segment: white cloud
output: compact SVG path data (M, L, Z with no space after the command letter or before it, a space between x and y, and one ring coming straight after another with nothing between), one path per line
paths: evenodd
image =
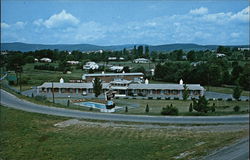
M37 26L41 26L43 23L43 19L39 19L34 21L33 20L33 24Z
M201 7L196 9L190 10L189 14L190 13L191 14L200 15L207 14L208 13L208 9L204 7Z
M19 21L15 23L15 26L18 28L22 28L20 29L24 28L27 23L25 22Z
M68 25L77 25L80 21L75 17L71 14L66 12L67 11L63 10L58 14L55 14L53 15L48 19L43 22L44 25L48 28L52 28ZM36 24L40 24L38 23L42 21L43 20L40 20L36 21Z
M233 38L237 38L241 35L238 33L234 32L229 35Z
M239 20L244 22L248 22L250 19L249 14L250 10L250 6L247 7L239 12L231 16L231 19L235 20Z
M5 29L10 27L10 25L6 23L2 22L1 23L1 29Z

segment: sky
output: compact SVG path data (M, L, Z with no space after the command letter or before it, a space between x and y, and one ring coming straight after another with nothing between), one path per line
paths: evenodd
M136 1L128 0L96 0L92 1L82 0L11 0L2 0L1 9L1 42L18 42L42 44L84 44L107 45L134 44L141 44L156 45L178 43L193 43L205 45L244 45L249 44L249 21L250 23L249 12L250 8L248 0L178 0L174 1L166 0L134 0Z

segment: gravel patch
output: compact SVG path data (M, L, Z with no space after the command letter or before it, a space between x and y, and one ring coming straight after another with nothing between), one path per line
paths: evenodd
M62 128L74 125L84 126L95 127L101 127L105 128L109 127L118 128L124 128L145 129L165 129L174 131L179 130L183 130L201 132L234 132L244 130L249 130L249 128L248 124L237 124L227 125L229 124L221 125L210 125L194 126L190 125L180 126L171 125L165 126L149 124L120 124L112 122L92 122L81 120L75 119L72 119L54 124L55 127L59 127Z

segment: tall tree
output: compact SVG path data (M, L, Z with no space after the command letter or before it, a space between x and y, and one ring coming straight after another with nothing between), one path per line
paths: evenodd
M233 93L233 98L235 98L236 100L240 100L239 99L241 95L242 91L238 85L234 88Z
M139 46L138 47L138 51L137 49L138 55L138 57L142 57L143 55L143 46L141 45Z
M98 77L94 79L93 86L93 91L95 95L95 97L97 97L101 94L102 88L102 82Z
M197 111L198 112L202 112L207 113L210 109L209 105L208 107L208 102L205 97L206 96L200 96L197 102L194 98L193 103L193 109Z
M150 57L149 50L149 46L145 46L145 57L148 58Z
M195 51L191 50L193 51L189 51L187 54L187 59L190 61L195 61Z
M239 82L240 86L241 86L246 90L250 91L250 63L246 64L245 63L241 76L240 74Z
M184 88L182 94L183 100L187 100L189 96L189 93L188 88L186 84L183 85Z

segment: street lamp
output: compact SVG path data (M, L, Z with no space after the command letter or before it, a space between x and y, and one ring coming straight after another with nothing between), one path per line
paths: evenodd
M69 107L70 101L70 95L68 96L67 107Z

